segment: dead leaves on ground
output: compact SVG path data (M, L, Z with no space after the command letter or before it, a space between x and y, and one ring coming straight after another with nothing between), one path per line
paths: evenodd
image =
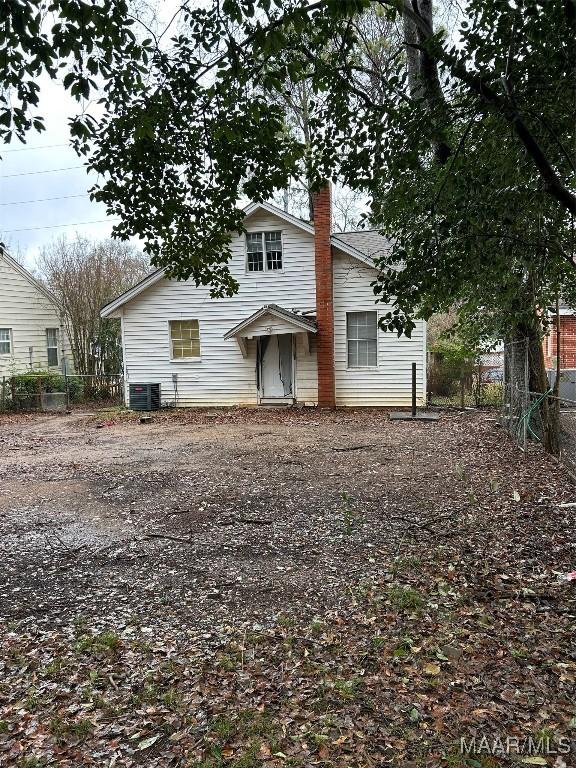
M489 605L476 600L466 563L455 564L449 590L443 575L448 568L436 558L423 564L416 575L411 569L402 582L359 582L351 589L348 607L305 625L290 617L280 617L275 626L221 626L205 637L188 633L152 633L130 626L93 635L84 626L37 634L22 627L6 633L2 666L0 722L0 764L14 766L194 766L198 768L280 766L471 765L458 756L459 739L479 733L524 736L547 732L554 738L574 735L576 663L571 637L574 627L574 591L571 584L550 583L544 606L524 597L520 584L511 584L506 595ZM482 574L482 590L489 575Z

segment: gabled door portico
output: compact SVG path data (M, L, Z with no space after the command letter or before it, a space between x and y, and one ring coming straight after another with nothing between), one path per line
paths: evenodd
M305 340L305 348L308 349L308 333L316 333L316 324L313 318L285 310L276 305L266 305L227 333L225 339L235 338L244 358L248 357L247 339L256 338L255 382L259 404L275 404L294 403L298 397L295 388L295 366L296 334L300 334Z

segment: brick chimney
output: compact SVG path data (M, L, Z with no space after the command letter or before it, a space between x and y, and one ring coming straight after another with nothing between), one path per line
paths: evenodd
M334 336L333 285L333 273L332 250L330 239L331 235L331 193L330 184L328 183L313 195L314 230L316 293L318 392L318 406L328 408L335 408Z

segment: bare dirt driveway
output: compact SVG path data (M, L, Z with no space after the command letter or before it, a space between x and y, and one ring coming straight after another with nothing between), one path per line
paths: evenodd
M458 723L490 719L533 730L551 725L556 735L566 726L576 665L569 629L575 625L572 585L557 576L576 567L573 536L574 486L560 467L535 447L524 457L498 427L494 413L448 412L436 423L391 422L382 411L246 410L234 409L158 414L144 426L134 414L108 413L9 418L0 421L0 611L11 660L3 667L5 708L0 710L0 765L152 765L165 766L356 765L396 764L449 765ZM130 675L151 675L171 647L181 663L185 658L210 660L210 669L180 670L175 684L155 683L159 698L146 698ZM243 729L238 699L251 711L264 712L275 736ZM95 660L77 654L94 654L112 682L94 693ZM315 737L302 735L300 723L324 717ZM278 660L302 652L293 674L283 660L279 683ZM90 689L76 702L69 675ZM228 727L213 725L222 712L235 712ZM263 680L276 680L271 700L262 691ZM36 701L42 680L55 695ZM114 728L127 717L125 745ZM148 713L144 725L133 721L138 706ZM370 679L379 692L359 695ZM285 690L302 692L296 708ZM213 687L229 692L220 705ZM63 705L59 673L70 698ZM205 682L187 688L196 673ZM451 696L460 699L458 707L445 706Z
M152 424L140 425L137 419L111 421L106 414L93 418L78 415L39 418L4 425L2 431L0 572L3 616L18 618L31 616L49 623L54 617L160 615L175 611L186 621L211 623L216 614L230 618L265 617L278 612L316 613L341 598L354 578L368 578L393 562L416 532L429 537L428 520L436 522L441 531L464 524L470 503L468 483L462 481L470 451L475 451L479 425L487 429L495 443L502 437L490 421L455 416L434 424L391 423L383 412L232 411L193 412L172 418L157 416ZM503 467L491 471L512 492L513 479ZM480 493L490 493L489 482L481 481ZM498 464L495 454L485 457Z

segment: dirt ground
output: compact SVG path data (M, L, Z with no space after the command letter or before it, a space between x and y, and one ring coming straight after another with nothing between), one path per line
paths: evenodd
M173 612L181 621L210 626L215 617L264 619L280 612L314 614L336 604L352 581L377 575L414 543L433 534L436 539L465 523L472 495L511 498L516 487L531 498L543 495L540 487L521 489L522 478L532 474L526 460L508 442L491 414L452 413L435 423L392 422L380 411L321 412L301 411L213 410L154 417L151 424L141 425L136 418L104 413L6 419L0 426L0 574L1 614L6 618L31 618L45 623L77 617L162 618ZM573 489L563 484L549 501L558 502ZM569 567L569 562L554 562L555 568ZM505 533L487 529L488 537Z
M533 444L524 456L497 424L495 412L446 412L434 423L390 421L381 410L340 411L230 409L155 414L151 424L139 424L137 415L118 412L42 417L0 417L0 615L3 649L0 658L0 766L78 768L82 766L169 768L307 768L312 765L357 768L385 765L461 768L518 764L566 766L576 757L576 649L576 583L560 577L575 568L574 517L576 490L565 470ZM524 739L519 757L462 754L459 739L489 734ZM557 751L566 742L571 756Z

